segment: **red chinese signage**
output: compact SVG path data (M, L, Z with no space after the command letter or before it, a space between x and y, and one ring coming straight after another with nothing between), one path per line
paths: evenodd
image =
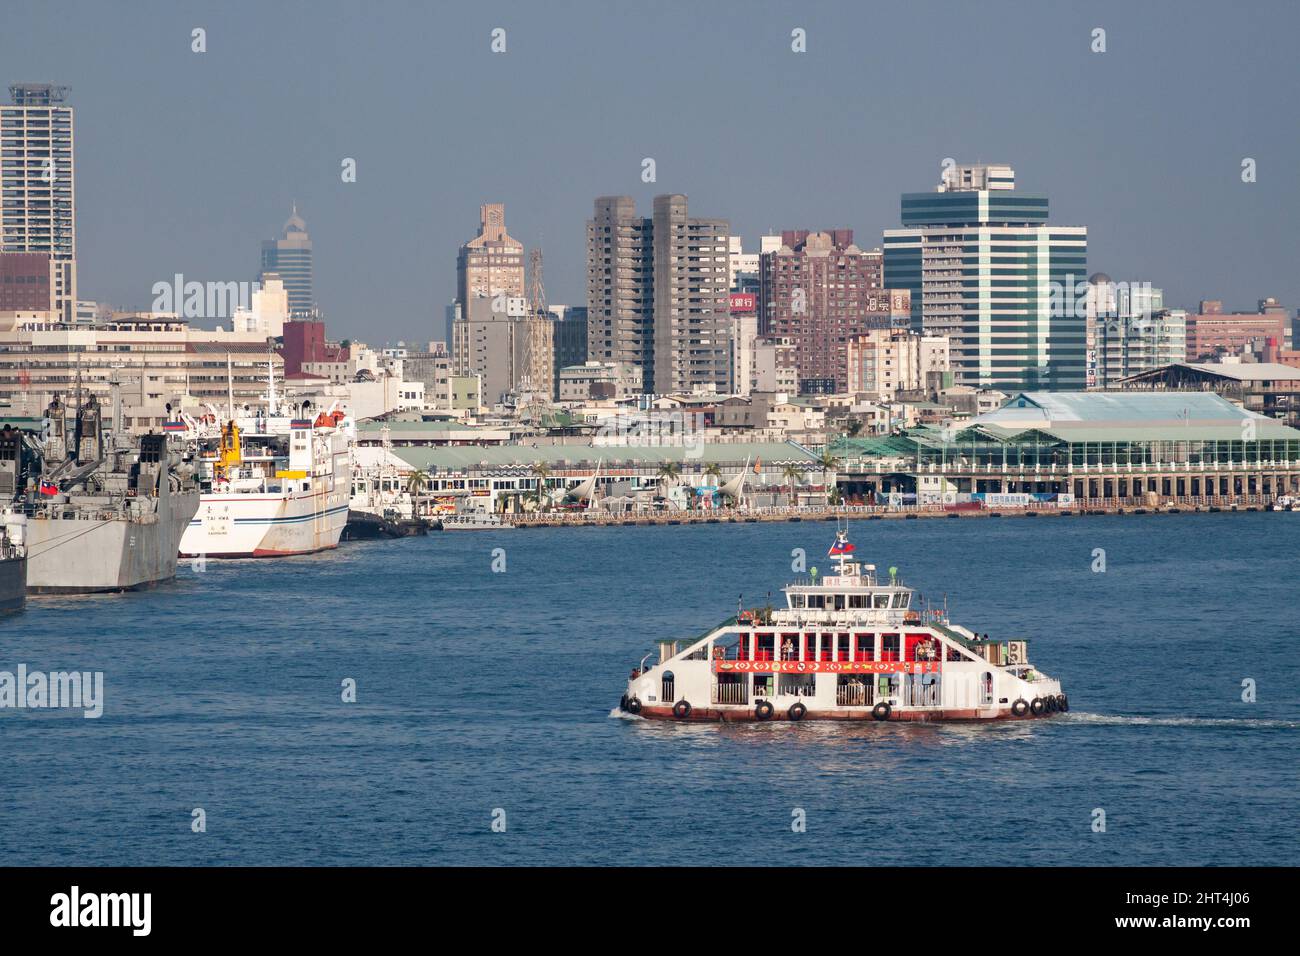
M756 295L751 293L731 293L729 296L729 304L731 312L755 312L757 307Z
M891 673L904 673L917 674L938 672L941 666L939 661L909 662L865 661L850 662L828 661L750 661L714 660L713 665L714 672L731 673L832 673L842 674Z

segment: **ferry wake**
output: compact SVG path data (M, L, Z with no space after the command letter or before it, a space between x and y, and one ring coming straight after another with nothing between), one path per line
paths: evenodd
M1026 640L993 640L950 622L945 609L920 608L918 596L890 568L888 584L878 582L875 565L858 563L846 531L839 531L828 555L838 563L834 573L785 586L786 607L744 610L700 637L686 642L660 641L659 663L646 667L648 656L632 671L619 709L650 719L709 721L844 720L910 721L1030 719L1066 712L1070 707L1059 681L1037 671L1028 661Z

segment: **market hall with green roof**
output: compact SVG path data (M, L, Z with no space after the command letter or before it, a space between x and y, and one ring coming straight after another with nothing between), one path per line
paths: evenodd
M837 461L838 487L849 500L888 494L915 495L919 503L973 494L1073 495L1075 500L1158 497L1196 498L1294 495L1300 492L1300 432L1279 421L1250 412L1211 392L1022 392L1000 408L962 424L917 427L896 435L837 439L828 448Z

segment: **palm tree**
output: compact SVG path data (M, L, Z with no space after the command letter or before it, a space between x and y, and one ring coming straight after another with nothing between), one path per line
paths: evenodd
M531 474L536 478L536 484L533 496L540 510L546 491L546 483L550 473L549 468L544 461L538 460L531 465L530 470Z
M413 496L418 497L424 488L429 477L428 473L420 469L411 472L408 478L406 488L407 492Z
M703 474L714 487L721 485L722 471L719 465L715 462L710 462L703 470ZM709 503L712 505L712 496Z
M831 473L838 471L839 462L837 458L831 451L828 446L818 459L823 471L823 483L826 490L827 502L831 504L832 494L831 481L830 477Z
M782 473L783 477L786 481L789 489L789 496L793 501L794 497L794 490L796 485L802 483L804 475L801 469L800 469L792 463L786 465Z
M674 461L665 461L658 468L658 479L660 487L660 496L667 499L666 489L676 485L679 481L681 473L681 467ZM688 500L688 508L690 503Z

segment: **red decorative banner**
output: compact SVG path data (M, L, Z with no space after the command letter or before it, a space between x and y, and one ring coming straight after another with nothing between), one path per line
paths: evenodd
M937 672L942 668L939 661L916 662L891 662L879 661L838 662L826 661L817 662L791 661L752 661L714 660L713 667L714 672L739 673L832 673L860 674L867 673L907 673L916 674Z

